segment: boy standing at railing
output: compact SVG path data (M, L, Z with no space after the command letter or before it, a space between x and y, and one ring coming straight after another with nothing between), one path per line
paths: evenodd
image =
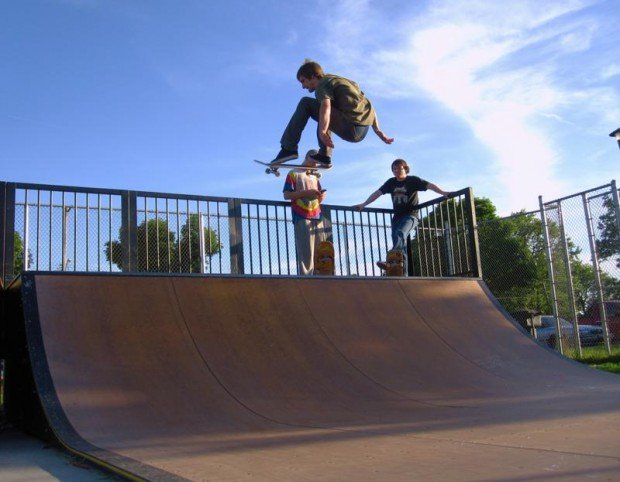
M448 197L452 193L444 191L436 185L432 183L413 175L409 175L410 169L406 161L402 159L396 159L391 166L394 177L389 179L376 191L371 194L365 202L352 206L360 211L384 194L390 193L393 205L392 232L393 250L398 250L403 253L404 263L404 274L406 277L408 268L407 253L407 238L410 232L417 228L418 218L416 207L419 202L418 191L425 191L429 189L441 195ZM386 263L378 260L377 265L382 270L386 270Z
M298 271L299 275L313 275L315 266L314 255L321 241L326 239L320 206L326 195L316 175L310 174L306 169L294 168L287 175L283 190L284 199L291 201L291 208L293 216ZM317 154L318 150L309 150L302 165L311 168L316 166L316 162L310 157Z

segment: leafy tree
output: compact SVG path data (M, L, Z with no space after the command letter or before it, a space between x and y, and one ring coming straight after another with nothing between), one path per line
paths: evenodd
M596 284L594 270L591 265L575 260L571 265L576 306L579 312L585 311L594 301L598 299L598 289ZM602 271L601 276L601 282L604 299L620 299L620 280L619 280Z
M176 234L170 230L167 221L160 219L152 219L143 221L137 228L137 240L138 272L200 272L199 222L198 214L191 214L186 222L181 228L180 239L176 240ZM216 232L211 229L204 228L205 248L205 256L207 260L214 255L220 252L222 247ZM105 255L122 270L122 247L120 241L106 242ZM123 238L122 227L118 237Z
M180 250L182 262L182 267L185 268L189 261L189 272L201 272L200 265L201 261L200 256L199 223L199 214L191 214L186 222L181 229ZM213 256L221 251L222 246L215 231L207 227L203 228L205 262Z
M533 219L529 218L525 222L520 218L491 219L480 225L479 234L480 253L483 277L490 290L504 305L510 311L525 308L539 308L545 304L544 283L540 283L539 268L540 261L537 257L536 252L531 249L532 239L524 234L531 231L531 227L528 223L533 223Z
M165 272L178 271L178 257L176 247L175 234L168 229L168 223L161 219L151 219L142 222L137 228L138 271L145 272ZM120 241L106 242L105 254L107 259L110 260L122 270L123 269L122 256L122 246ZM123 238L122 227L119 233L119 239Z
M474 204L475 208L476 218L478 222L482 222L494 219L498 219L496 212L496 208L491 201L487 198L482 197L480 198L474 198Z
M13 270L14 274L18 274L22 272L24 268L24 246L23 241L21 236L18 232L14 232L14 266ZM27 255L28 257L28 265L31 266L33 261L32 257L32 253L29 251Z
M601 239L596 241L597 247L597 252L601 259L604 260L620 254L620 236L618 230L618 222L617 224L615 205L611 196L605 197L603 205L606 210L604 214L599 217L597 225L598 229L601 230ZM620 255L616 260L616 266L620 269Z

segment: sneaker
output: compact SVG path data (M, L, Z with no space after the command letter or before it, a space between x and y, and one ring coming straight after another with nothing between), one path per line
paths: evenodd
M323 167L329 168L332 165L330 157L320 153L315 154L310 156L314 161L318 163Z
M382 270L387 270L387 266L386 262L382 261L377 261L376 263L377 267L378 267Z
M282 148L279 152L275 159L270 162L270 164L280 164L290 160L298 159L298 152L293 150L289 150Z

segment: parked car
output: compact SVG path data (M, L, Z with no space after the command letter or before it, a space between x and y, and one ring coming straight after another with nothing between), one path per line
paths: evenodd
M620 300L607 300L609 301L604 301L605 311L607 321L608 331L612 340L620 340ZM582 316L580 316L578 321L580 325L596 325L600 326L602 317L600 311L600 302L595 302L589 306Z
M541 342L546 344L551 347L556 347L557 336L556 332L555 317L552 315L540 315L534 317L534 326L536 329L536 339ZM579 335L582 346L592 346L603 342L603 331L600 326L588 325L579 325ZM565 319L560 318L561 330L562 336L566 339L571 341L575 340L573 324Z

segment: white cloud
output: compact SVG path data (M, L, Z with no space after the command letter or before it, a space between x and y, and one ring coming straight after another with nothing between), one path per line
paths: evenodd
M616 63L610 65L604 69L601 73L601 80L608 80L619 75L620 75L620 64Z
M553 65L536 65L532 67L518 67L524 61L513 63L525 49L544 39L553 39L561 28L556 25L546 30L543 24L552 20L553 7L549 11L541 10L538 3L519 2L506 4L502 3L500 16L496 5L475 4L457 18L436 13L430 19L418 19L416 24L427 23L427 27L412 34L411 50L406 54L415 67L414 82L468 123L475 136L494 154L492 168L486 186L477 186L484 191L497 191L497 184L501 186L499 197L494 199L501 211L513 211L524 207L524 196L533 197L540 193L553 197L566 192L566 188L555 173L558 156L547 133L536 120L537 115L553 111L565 101L565 92L553 80ZM587 48L592 28L585 32L571 32L560 35L556 48L561 51L574 51ZM564 15L571 8L581 8L581 3L555 4L555 15Z
M488 171L485 182L474 186L475 193L491 197L502 214L528 206L542 193L547 198L569 194L571 189L559 174L562 147L553 135L559 119L566 127L581 124L584 119L574 117L589 114L609 123L618 112L618 94L608 87L589 85L586 81L571 85L572 78L566 76L567 66L573 61L572 56L590 49L599 27L595 17L579 13L596 2L590 0L546 1L509 0L502 2L447 0L430 2L426 11L393 20L392 45L378 41L373 32L378 27L373 21L381 12L369 12L369 1L339 2L335 12L337 29L326 28L325 46L337 46L329 60L357 77L375 97L410 99L431 99L445 107L467 124L478 141L492 154L489 166L479 165ZM616 62L598 75L606 79L618 75L620 68ZM461 179L466 182L474 179L467 171Z

